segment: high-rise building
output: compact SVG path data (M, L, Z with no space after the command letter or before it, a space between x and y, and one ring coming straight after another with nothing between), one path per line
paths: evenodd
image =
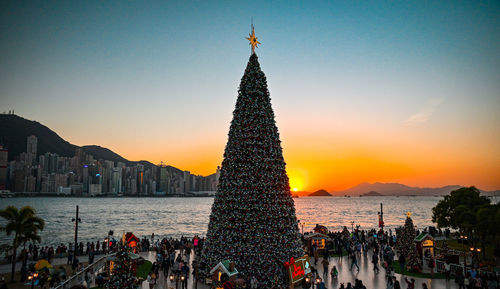
M183 172L184 188L184 193L187 193L192 191L191 184L192 184L191 180L191 176L190 171L185 171Z
M158 184L156 188L158 192L163 192L168 193L169 191L168 187L169 183L169 176L168 172L167 167L162 164L161 163L157 170L158 174L158 179L157 177L158 183Z
M27 163L30 165L34 165L36 161L37 155L37 137L34 135L32 135L27 137L27 151L28 158Z
M117 194L122 192L122 188L121 187L122 185L121 170L122 172L121 168L113 168L112 175L112 185L113 193Z
M7 188L7 175L8 157L8 150L2 146L0 146L0 190L6 190Z

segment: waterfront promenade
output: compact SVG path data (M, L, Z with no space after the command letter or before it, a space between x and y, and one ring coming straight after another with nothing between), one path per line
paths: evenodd
M337 289L342 282L345 286L349 282L354 283L355 279L362 280L367 289L386 289L385 269L381 269L380 273L376 274L373 270L373 265L371 262L371 251L366 258L363 256L358 260L360 269L358 273L356 267L350 272L350 262L346 256L341 258L335 257L330 257L330 262L329 271L335 265L339 271L338 279L332 279L329 275L325 279L325 283L328 289ZM458 288L457 284L452 280L447 282L443 279L427 279L412 277L408 277L408 279L414 278L416 281L416 289L422 288L422 283L426 283L429 289L453 289ZM160 275L158 279L158 284L154 287L157 289L165 289L176 288L175 283L171 284L171 282L164 277L162 270L160 270ZM156 260L156 251L140 252L141 257L152 262ZM192 274L188 280L188 288L191 289L193 288L208 289L209 287L200 283L196 287L193 283ZM55 266L66 264L67 258L55 258L52 263ZM405 276L398 274L394 274L401 284L401 288L406 288ZM2 264L0 267L0 273L6 273L10 272L11 264ZM323 267L321 264L322 258L320 258L316 267L320 276L323 276ZM79 256L80 262L88 262L87 256ZM143 282L142 289L149 289L148 282ZM28 288L27 286L15 287L9 285L9 288ZM16 268L19 270L21 264L19 262ZM104 255L97 255L95 259L99 258ZM194 254L192 254L191 261L194 259ZM178 288L181 288L181 284L178 284Z

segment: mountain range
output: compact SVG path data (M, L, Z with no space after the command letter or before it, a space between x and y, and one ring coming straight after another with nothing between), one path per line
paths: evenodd
M443 196L448 194L453 191L463 187L459 185L451 185L435 188L428 188L412 187L397 183L382 183L378 182L374 183L369 183L365 182L345 190L327 192L324 190L319 190L312 193L304 191L294 192L294 195L303 196L328 196L327 194L334 196ZM490 196L500 196L500 190L494 191L488 191L480 190L483 195Z
M401 196L439 196L446 195L453 191L463 187L459 185L449 185L441 187L435 188L430 188L412 187L405 185L397 183L382 183L378 182L374 183L369 183L365 182L357 185L351 188L342 191L330 192L335 196L357 196L362 195L369 192L374 191L382 195ZM494 191L489 191L479 190L485 195L500 195L500 190Z
M70 157L74 156L76 148L80 148L87 153L92 155L96 159L107 160L117 162L122 162L128 165L133 165L139 163L147 167L155 165L147 161L132 161L128 160L108 149L97 145L92 145L78 146L70 143L62 138L55 132L38 122L29 120L13 114L0 114L0 145L8 148L9 152L8 157L9 161L14 159L22 153L26 151L26 146L27 137L31 135L37 136L38 140L38 156L47 152L56 153L61 156ZM452 185L436 188L428 188L412 187L397 183L362 183L345 190L328 192L322 189L312 193L303 191L297 192L293 192L294 195L303 196L359 196L373 191L385 196L409 196L413 195L418 196L440 196L448 194L452 191L462 187L458 185ZM480 191L486 195L500 195L500 190L494 191ZM171 166L167 166L170 171L174 171L178 173L183 172L179 169Z

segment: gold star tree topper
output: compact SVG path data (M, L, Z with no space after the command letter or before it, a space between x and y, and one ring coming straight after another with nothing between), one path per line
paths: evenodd
M250 45L252 46L252 54L255 54L255 48L256 48L258 44L262 44L257 40L257 36L256 38L253 25L252 23L252 33L248 35L250 36L245 38L250 41Z
M412 213L409 211L408 211L406 215L407 215L408 218L410 218Z

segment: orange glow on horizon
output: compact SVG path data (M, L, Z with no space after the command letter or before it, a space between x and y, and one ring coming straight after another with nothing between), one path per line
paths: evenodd
M329 192L347 189L364 182L378 182L387 183L396 182L410 186L427 187L438 187L449 185L475 186L484 190L496 190L500 188L500 179L497 172L500 172L500 164L466 163L462 160L441 156L427 157L421 154L415 154L401 158L397 158L388 153L376 152L369 152L361 150L334 154L325 150L319 150L314 153L306 149L302 152L293 150L285 151L285 159L287 163L287 171L291 190L312 192L323 188ZM217 167L222 161L222 148L209 147L196 150L184 150L171 153L160 158L153 154L146 156L133 156L136 152L129 154L122 154L127 158L134 160L149 159L152 163L157 164L162 160L167 164L183 170L189 171L193 174L206 176L215 173Z
M399 183L410 186L427 187L438 187L449 185L475 186L484 190L500 190L500 154L495 154L496 147L490 146L480 147L481 143L465 143L460 146L450 144L446 142L429 145L421 139L403 138L392 138L388 135L377 136L384 141L373 141L374 137L367 134L362 137L332 137L325 134L319 136L315 133L308 135L299 135L294 128L291 132L285 130L282 134L284 156L291 190L312 192L323 188L329 192L347 189L364 182ZM226 138L220 135L204 138L203 144L190 138L187 143L145 143L135 139L121 143L120 147L114 147L113 143L103 141L103 145L118 153L129 160L148 160L155 164L162 162L197 175L207 176L215 173L217 166L221 165ZM478 148L473 151L468 148L474 144Z

